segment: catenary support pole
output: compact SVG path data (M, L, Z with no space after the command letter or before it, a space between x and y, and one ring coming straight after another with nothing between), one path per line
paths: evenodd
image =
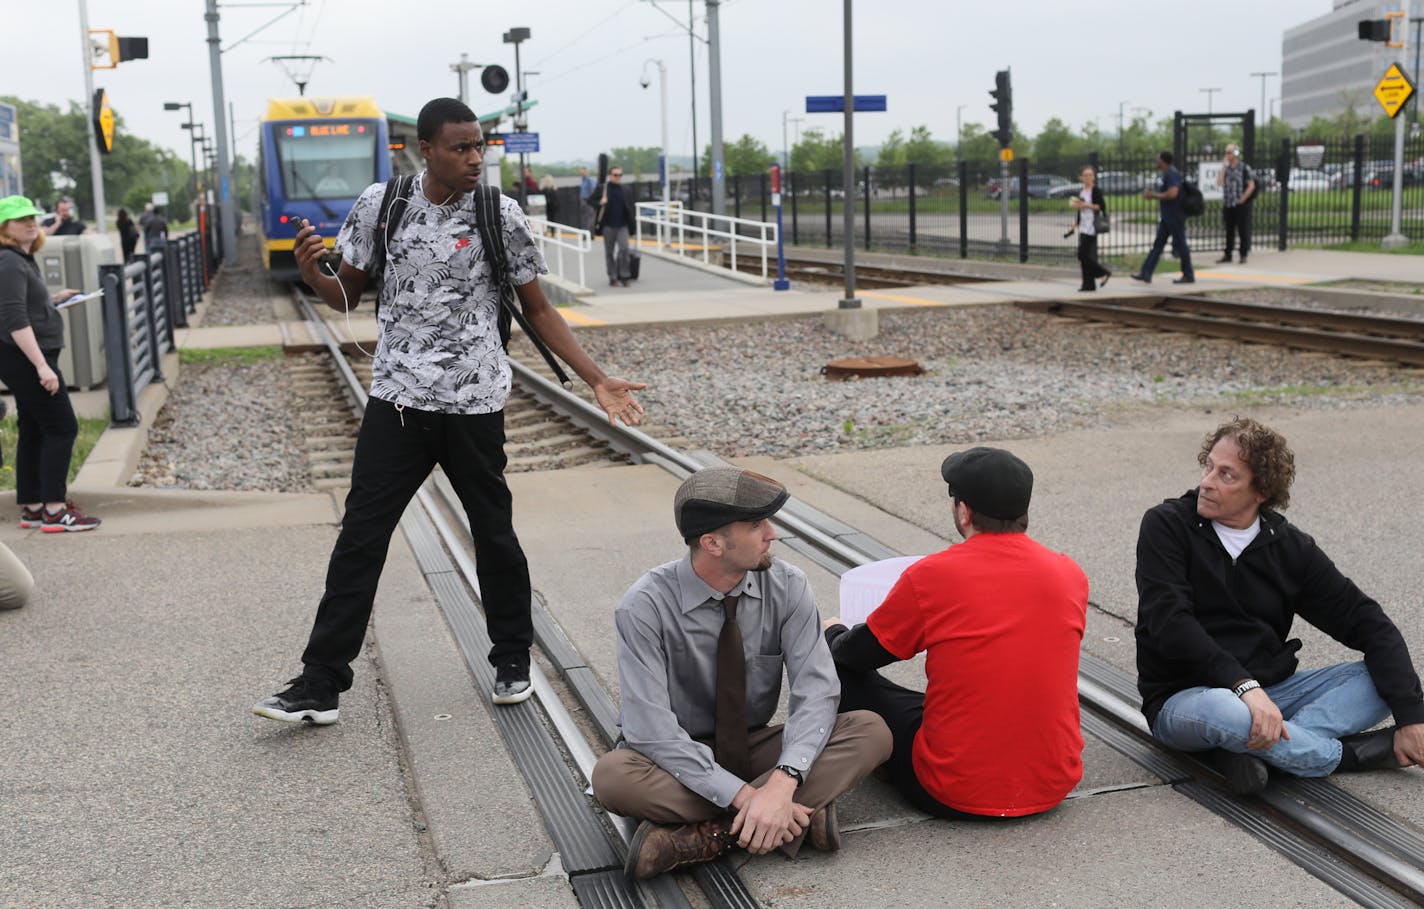
M236 216L231 167L228 150L226 118L222 116L225 106L217 0L206 0L205 20L208 26L208 38L213 96L213 103L218 165L218 177L222 241L225 263L236 266L238 260L236 237Z

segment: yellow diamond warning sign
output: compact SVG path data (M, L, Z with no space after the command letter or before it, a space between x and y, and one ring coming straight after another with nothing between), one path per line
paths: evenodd
M1389 67L1374 89L1374 94L1388 116L1393 119L1413 95L1415 88L1399 65L1395 63Z
M97 142L99 150L106 154L111 152L114 144L115 116L109 104L106 90L98 89L94 93L92 110Z

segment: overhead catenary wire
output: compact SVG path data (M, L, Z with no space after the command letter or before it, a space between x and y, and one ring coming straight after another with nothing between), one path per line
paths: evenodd
M591 37L594 32L610 22L625 10L634 4L638 0L628 0L623 5L617 8L612 12L592 25L579 30L576 37L552 51L533 65L539 67L554 59L560 53Z

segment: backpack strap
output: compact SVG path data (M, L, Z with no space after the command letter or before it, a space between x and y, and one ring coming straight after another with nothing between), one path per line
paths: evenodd
M378 316L382 287L381 279L386 263L386 253L393 228L399 224L413 194L415 175L395 176L387 181L378 213L372 262L368 274L368 280L376 285L377 293L376 310Z
M569 378L555 357L521 311L512 285L509 280L501 209L503 192L497 187L480 184L475 189L477 225L485 251L490 260L494 279L499 289L500 310L498 321L501 342L506 351L511 334L511 320L516 320L565 388L572 387Z

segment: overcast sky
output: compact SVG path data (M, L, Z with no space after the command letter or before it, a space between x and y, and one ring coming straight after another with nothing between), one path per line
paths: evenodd
M1106 133L1116 129L1120 105L1130 119L1137 107L1163 118L1175 110L1206 111L1209 94L1215 112L1261 106L1261 81L1249 73L1280 70L1281 31L1331 10L1330 0L1198 0L1177 12L1135 0L968 2L937 0L855 0L854 13L855 92L888 95L889 111L856 116L855 144L877 145L894 129L926 124L937 138L953 141L958 107L964 121L992 125L989 94L997 68L1012 67L1016 123L1031 134L1055 115L1076 126L1095 120ZM226 96L235 106L237 149L250 157L266 99L297 94L273 55L307 54L328 57L312 71L308 95L373 95L385 110L414 116L427 99L456 93L456 77L449 67L464 52L475 63L497 63L514 72L513 47L500 39L514 25L533 30L520 55L537 107L530 114L530 129L541 134L543 161L590 159L612 146L660 144L657 67L648 66L651 88L639 87L646 59L662 58L668 70L670 144L674 155L687 155L693 146L686 0L524 0L501 4L483 0L310 0L258 34L222 54ZM747 132L780 151L784 111L839 134L840 115L803 113L806 94L839 94L843 87L842 0L723 0L720 7L723 131L727 143ZM213 106L203 0L88 0L89 26L150 38L150 59L94 72L129 132L189 155L181 114L163 111L163 101L191 101L212 135ZM84 96L78 0L47 0L8 18L6 49L0 57L0 93L61 105ZM220 6L222 45L227 48L284 11L266 0ZM708 47L697 41L697 144L710 141ZM471 77L471 104L480 114L508 103L480 89L476 72ZM695 0L696 33L707 36L704 0ZM1265 80L1267 99L1280 96L1278 76Z

